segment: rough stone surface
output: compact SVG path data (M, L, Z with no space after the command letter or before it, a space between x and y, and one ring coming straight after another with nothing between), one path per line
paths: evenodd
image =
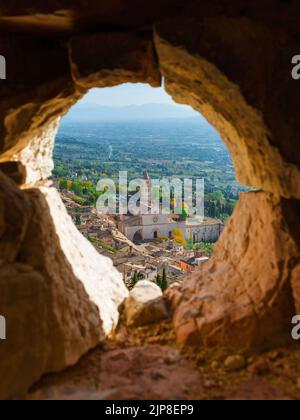
M290 69L287 65L297 48L293 39L285 34L267 28L244 18L236 19L217 17L200 20L190 19L177 19L164 22L156 26L156 44L162 73L165 79L166 90L178 102L190 105L200 112L219 132L229 149L233 158L238 179L242 184L259 188L289 198L300 198L300 175L299 144L294 134L300 130L300 122L296 115L298 108L297 97L300 93L300 84L295 84L291 77ZM267 58L272 71L268 72L263 64ZM285 108L283 104L288 96L292 102Z
M237 371L240 370L246 366L246 361L244 357L240 355L236 355L234 356L230 356L225 360L224 365L225 369L229 372Z
M134 327L145 325L165 319L168 315L168 314L161 289L155 284L149 281L144 280L137 283L133 290L130 293L125 305L125 311L126 321L128 326L136 326Z
M12 180L0 172L0 266L14 262L16 259L25 236L32 213L32 206L30 202L16 186Z
M33 185L37 182L47 180L51 175L54 168L53 156L54 144L60 121L60 119L54 121L45 129L41 135L33 137L29 144L19 153L11 158L22 163L26 169L26 176L23 183Z
M143 399L158 400L178 400L199 399L203 394L203 379L193 363L186 360L179 351L169 346L140 346L132 348L118 349L102 352L97 349L93 351L82 360L79 366L61 374L61 380L54 377L45 378L32 393L28 395L28 399L44 399L53 400L57 399L68 400L82 399L87 400L139 400Z
M271 194L260 192L243 193L232 218L217 244L212 259L188 279L180 289L170 289L169 298L175 311L174 322L179 342L193 345L216 346L234 351L245 351L270 347L283 338L290 339L290 323L295 310L292 295L292 283L299 266L299 248L294 239L294 226L287 223L289 216L295 212L295 202L276 198Z
M49 125L69 110L69 108L86 92L79 87L71 79L68 48L57 40L49 40L28 34L14 36L8 35L0 37L1 54L5 56L8 66L8 77L0 86L1 107L0 114L0 162L16 160L15 156L30 144L35 137L42 137Z
M84 88L102 87L113 86L126 82L140 82L147 83L158 88L161 84L161 78L155 53L152 38L147 38L130 33L117 33L113 33L97 34L72 38L70 46L70 55L73 78L76 82ZM114 50L114 56L110 53Z
M277 389L266 381L258 378L251 378L232 392L225 400L234 401L279 401L283 400L284 401L293 399L287 394L282 391Z
M2 172L15 182L17 185L21 185L25 183L26 181L26 176L27 172L25 167L21 162L17 161L18 162L10 162L0 163L0 171Z
M89 88L111 86L127 82L144 82L156 87L160 86L161 79L153 41L151 34L139 35L129 32L120 33L116 32L73 37L64 47L60 42L38 39L30 34L25 37L6 37L0 38L1 53L6 57L7 62L14 62L14 69L10 73L8 79L0 85L0 95L2 102L0 115L0 162L19 161L26 165L27 173L26 184L33 184L50 176L53 168L52 154L56 134L60 118L86 93ZM116 52L113 56L110 51Z
M39 379L42 374L46 372L47 362L51 352L51 333L48 313L50 302L50 298L46 282L42 275L29 266L18 264L8 264L0 267L0 314L6 318L6 340L0 342L0 371L2 380L0 382L0 398L4 399L13 397L26 391L31 384Z
M99 255L89 242L81 235L72 223L56 190L47 187L20 191L12 180L1 174L0 191L0 248L1 252L0 267L1 292L0 297L1 314L8 317L8 337L5 345L1 345L1 355L0 372L2 377L6 377L7 387L0 387L0 398L12 397L25 390L44 373L61 370L76 363L82 355L95 346L113 331L118 321L118 307L128 295L120 275L114 268L110 260ZM18 372L22 372L20 379L16 376ZM29 368L34 365L34 369Z
M293 273L292 278L293 297L294 296L296 310L297 314L300 314L300 267L298 266Z
M89 400L143 400L147 399L178 400L261 400L288 399L299 400L299 389L297 385L300 368L300 353L297 345L280 348L280 356L278 360L273 360L272 353L260 355L261 363L267 363L268 371L255 374L245 369L232 372L225 371L219 363L216 369L211 369L209 361L199 357L198 351L194 357L181 352L171 344L160 345L138 344L129 347L117 346L114 342L104 348L97 348L82 358L77 365L63 372L43 377L23 398L33 400L76 400L80 399ZM144 333L140 331L140 338Z
M57 191L53 188L40 187L25 191L35 205L34 215L19 254L21 261L31 265L42 272L53 289L53 304L58 305L55 311L60 320L62 338L70 335L71 364L72 362L72 352L78 337L74 334L75 343L72 343L72 332L70 327L75 319L75 329L80 318L82 324L79 332L86 341L83 345L88 348L89 321L95 332L102 323L102 332L106 335L110 334L117 324L119 315L118 308L127 296L128 292L122 280L120 273L114 268L111 260L98 254L92 245L79 233L67 212ZM69 303L72 307L72 312L64 314L63 308ZM99 339L99 334L94 338ZM86 300L86 308L83 307ZM68 315L68 321L64 318ZM65 287L68 292L64 293Z

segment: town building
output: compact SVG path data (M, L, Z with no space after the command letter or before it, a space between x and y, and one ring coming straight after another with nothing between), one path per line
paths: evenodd
M172 239L173 235L173 230L177 227L177 223L173 221L169 215L155 215L142 214L135 216L121 216L118 225L118 229L130 240L134 242L141 242L146 240L150 240L162 238Z
M148 202L140 202L140 213L136 215L132 215L128 214L119 216L118 223L118 229L131 241L135 243L140 243L146 241L164 239L173 239L173 234L175 229L180 229L182 236L186 241L193 241L193 243L208 242L216 242L219 238L224 228L224 224L221 220L209 218L205 218L197 216L183 220L180 216L172 214L149 214L150 208ZM141 197L149 197L151 189L151 179L146 171L144 177L145 182L142 188L144 190Z
M216 242L219 238L224 228L224 223L220 220L208 218L201 219L199 218L188 219L185 221L177 221L173 219L171 215L146 215L143 214L135 216L121 216L118 224L118 228L127 238L135 243L145 241L163 239L172 239L174 230L176 229L180 229L185 240L191 240L195 243L206 242Z

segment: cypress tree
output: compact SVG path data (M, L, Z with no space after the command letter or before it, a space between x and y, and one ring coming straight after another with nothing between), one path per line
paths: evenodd
M131 283L132 288L137 284L139 280L138 277L137 272L135 272L132 278Z
M162 280L159 274L158 274L156 278L156 283L161 289L162 287Z
M163 292L166 291L169 285L168 279L167 276L166 270L164 267L163 274L163 275L161 283L161 288Z

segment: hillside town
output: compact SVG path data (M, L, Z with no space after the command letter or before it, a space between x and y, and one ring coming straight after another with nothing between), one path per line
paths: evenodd
M167 275L168 285L181 281L187 273L191 273L202 264L208 261L209 257L207 250L191 246L195 241L201 243L213 243L217 241L225 225L219 220L206 218L201 223L177 222L167 215L153 215L123 216L103 215L98 213L95 207L89 206L82 206L74 201L72 192L64 190L61 195L66 208L78 229L93 245L100 254L112 259L114 265L122 275L124 282L129 289L133 286L133 281L142 280L157 281L158 276Z

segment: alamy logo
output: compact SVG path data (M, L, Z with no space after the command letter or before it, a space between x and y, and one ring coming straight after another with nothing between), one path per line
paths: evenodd
M152 179L146 174L144 179L134 179L128 183L128 173L125 171L119 173L119 178L117 183L112 179L101 179L97 185L97 191L101 193L96 205L99 214L114 214L127 215L129 211L133 215L145 214L158 215L158 214L169 215L173 214L182 215L185 210L189 217L196 216L204 219L204 179L184 179L183 181L178 178L170 181L166 178L161 180L157 179Z
M300 78L300 55L297 55L292 58L292 64L295 65L292 70L292 78L295 80L299 80Z
M0 55L0 78L1 80L5 80L6 78L6 60L4 56Z
M6 340L6 321L5 317L1 316L0 317L0 340Z
M292 324L296 326L292 329L292 338L295 340L300 340L300 315L295 315L292 320Z

